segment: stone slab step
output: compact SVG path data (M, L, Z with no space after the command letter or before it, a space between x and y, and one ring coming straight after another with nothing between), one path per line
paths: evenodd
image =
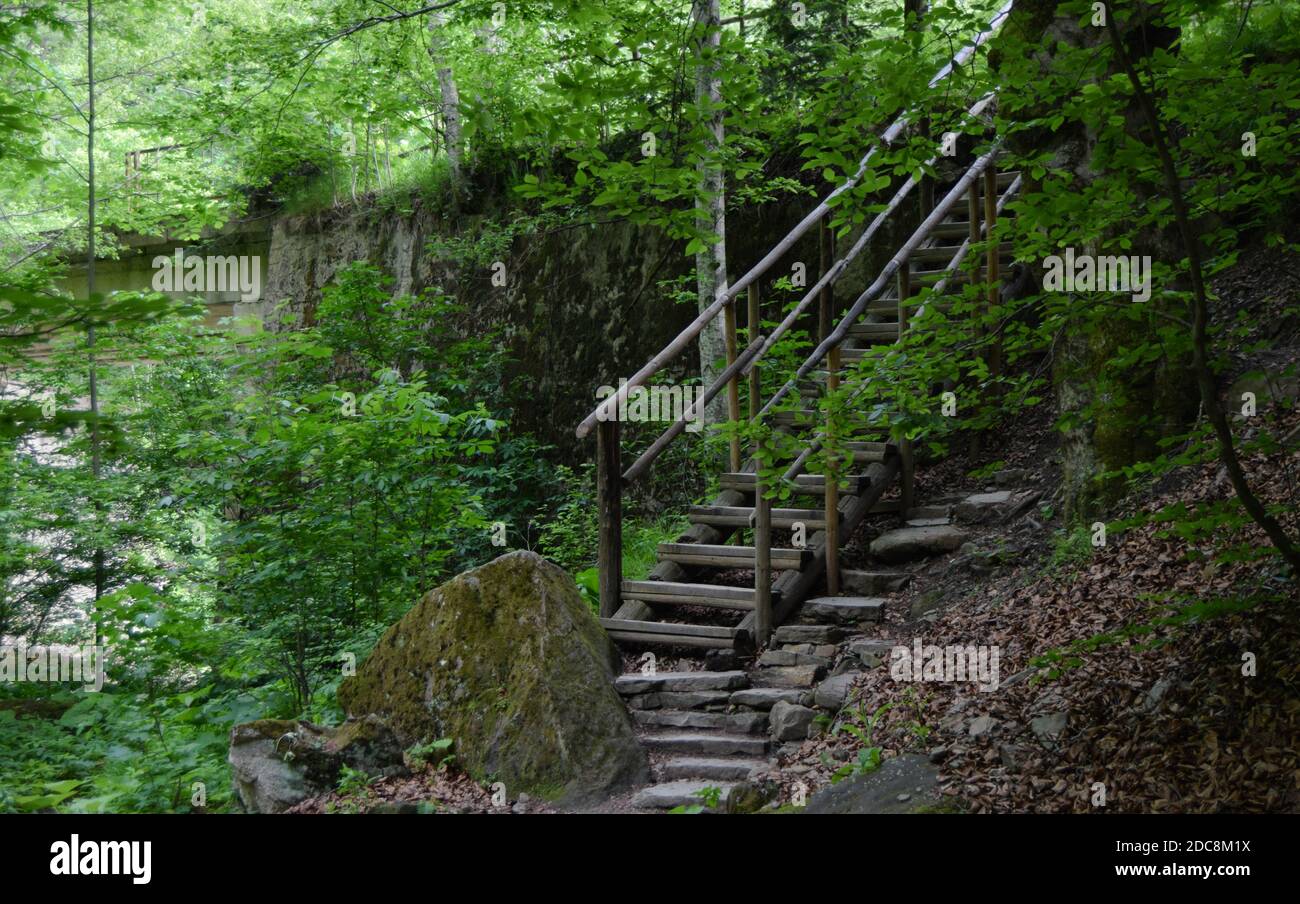
M754 768L766 768L768 764L765 760L744 758L679 757L667 761L661 768L660 773L664 781L685 780L704 780L739 781L746 779Z
M710 707L724 707L729 704L730 690L721 689L689 692L651 692L634 694L626 697L627 706L633 710L682 709L702 709Z
M824 667L812 665L775 667L755 670L751 679L754 686L760 688L811 689L827 673Z
M652 710L636 710L632 712L633 719L637 724L649 727L712 730L745 734L763 733L767 728L767 718L764 713L756 712L725 713L690 710L656 709Z
M832 663L829 659L811 654L784 650L777 650L769 649L760 656L757 663L759 668L810 666L819 666L823 668L829 668Z
M719 803L724 802L735 783L717 781L683 780L649 786L636 794L631 801L632 806L639 809L650 809L669 810L681 806L691 806L702 805L706 802L698 796L705 788L714 787L722 791Z
M951 523L949 517L933 517L931 518L913 518L905 521L905 526L910 527L931 527L947 525Z
M772 637L772 645L803 643L820 644L837 643L844 637L844 632L836 626L787 624L777 628Z
M852 594L860 594L866 596L875 596L902 591L912 582L913 574L906 572L866 571L844 569L841 573L841 583L845 591Z
M743 706L758 710L770 710L772 706L781 701L796 705L808 705L812 698L810 689L799 687L756 687L733 692L730 696L730 704L737 706Z
M947 526L907 527L887 532L876 538L870 545L870 555L887 562L900 562L957 550L968 538L968 533L956 527Z
M760 756L767 752L768 742L767 738L729 733L684 732L665 732L643 735L641 739L643 745L651 750L685 754L711 755L718 756L734 754L753 756Z
M625 696L656 691L689 692L702 691L735 690L747 687L749 683L746 673L740 670L717 672L702 671L682 672L661 672L655 675L645 675L637 673L618 676L615 681L615 689Z
M878 622L883 619L886 599L878 597L864 597L841 596L837 597L820 597L807 600L802 606L802 616L818 622L839 625L853 625L868 622Z

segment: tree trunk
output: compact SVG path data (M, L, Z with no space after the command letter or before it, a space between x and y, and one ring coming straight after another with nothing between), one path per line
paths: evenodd
M724 176L720 154L725 139L718 54L721 34L720 0L694 0L692 7L692 24L695 36L696 78L695 101L705 120L708 134L705 153L698 165L700 195L696 203L697 226L717 237L717 241L696 254L696 266L699 310L706 309L727 287ZM723 318L717 317L699 336L700 366L704 385L709 384L720 371L716 363L725 356ZM722 395L718 395L706 414L710 421L723 419Z
M428 25L429 53L439 85L439 107L444 129L444 136L449 167L453 204L458 204L462 186L462 159L463 151L462 128L458 89L445 50L442 31L447 21L444 13L436 13L430 17Z
M1058 413L1070 423L1062 438L1064 513L1071 519L1092 517L1117 500L1124 490L1124 480L1105 475L1157 455L1161 438L1181 433L1196 415L1196 384L1188 355L1167 356L1160 362L1134 365L1121 374L1110 365L1120 351L1148 337L1149 323L1104 315L1090 318L1083 329L1065 329L1054 348L1053 379ZM1008 56L1035 58L1044 74L1053 71L1052 47L1097 48L1108 41L1106 29L1058 11L1057 0L1019 0L994 44L990 62L996 70ZM1012 152L1053 150L1047 170L1070 173L1081 190L1096 177L1092 160L1098 137L1082 123L1068 122L1055 132L1044 129L1018 133L1007 140ZM1182 255L1175 226L1140 231L1125 254L1150 255L1153 260L1178 260ZM1149 28L1131 45L1149 53L1174 46L1178 30ZM1149 138L1135 102L1123 111L1129 132L1145 144ZM1101 241L1076 246L1076 254L1118 253ZM1145 205L1150 188L1141 184L1134 204ZM1025 195L1042 185L1026 173ZM1163 303L1155 296L1145 303L1158 310ZM1119 71L1116 64L1102 78Z

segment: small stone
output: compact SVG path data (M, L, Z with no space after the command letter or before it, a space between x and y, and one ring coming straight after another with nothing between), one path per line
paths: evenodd
M991 734L998 725L997 721L994 717L987 715L983 715L973 720L969 727L968 732L971 737L979 737Z
M929 760L933 763L941 763L949 754L949 748L945 746L939 746L931 749L928 753Z
M897 801L901 803L905 802L911 799L911 794L906 792L902 792L897 795Z
M1056 712L1036 717L1030 721L1030 729L1040 741L1049 741L1054 740L1062 734L1068 725L1068 712Z
M816 690L814 696L814 701L817 706L837 713L845 704L852 689L856 675L852 673L847 673L829 678L821 683Z

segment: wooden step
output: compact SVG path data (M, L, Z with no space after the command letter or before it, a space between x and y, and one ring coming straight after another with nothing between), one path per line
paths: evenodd
M655 643L670 645L711 648L732 648L738 632L737 628L685 624L665 622L602 618L600 622L610 637L617 642L640 643L644 644Z
M658 556L661 561L671 561L686 565L731 568L754 568L756 552L754 546L742 546L680 543L661 543L658 547ZM778 570L803 568L813 557L812 550L789 548L771 548L771 568Z
M691 506L688 512L688 519L691 523L725 527L735 527L746 528L752 526L753 507L743 506ZM774 508L771 511L772 527L782 529L791 529L795 523L801 523L810 531L825 529L824 509Z
M887 344L895 342L898 338L899 326L898 322L866 323L853 323L849 328L848 333L849 338L870 344ZM861 353L862 349L841 349L842 360L847 359L851 352L857 351Z
M814 409L796 409L796 410L776 411L771 416L771 424L780 427L808 427L818 423L822 416Z
M821 475L801 474L785 484L792 487L795 493L820 495L825 493L825 477ZM751 473L723 473L720 479L721 489L753 493L755 484L755 475ZM840 483L842 493L854 495L868 475L862 474L844 475Z
M960 248L960 245L949 245L945 244L916 250L910 256L909 260L916 262L934 262L949 263ZM1003 257L1010 257L1013 249L1012 242L1004 242L999 244L999 255ZM981 252L980 259L984 259L986 252Z
M751 610L755 607L753 588L723 586L719 585L657 581L623 581L622 586L622 596L626 599L634 599L652 605L694 605L713 608ZM779 594L773 591L774 601Z

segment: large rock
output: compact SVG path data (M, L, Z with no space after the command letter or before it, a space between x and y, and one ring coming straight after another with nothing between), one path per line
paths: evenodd
M231 732L228 758L236 797L245 810L258 813L280 813L307 798L334 789L344 764L374 777L405 773L402 760L403 748L390 728L374 715L350 721L337 728L319 726L303 721L265 719L235 726Z
M380 713L406 743L446 737L455 739L458 761L476 779L502 781L512 797L523 791L565 804L600 798L617 789L648 781L648 765L614 685L618 654L579 594L571 576L534 553L514 552L460 575L432 591L386 633L354 677L344 680L337 697L348 713Z

